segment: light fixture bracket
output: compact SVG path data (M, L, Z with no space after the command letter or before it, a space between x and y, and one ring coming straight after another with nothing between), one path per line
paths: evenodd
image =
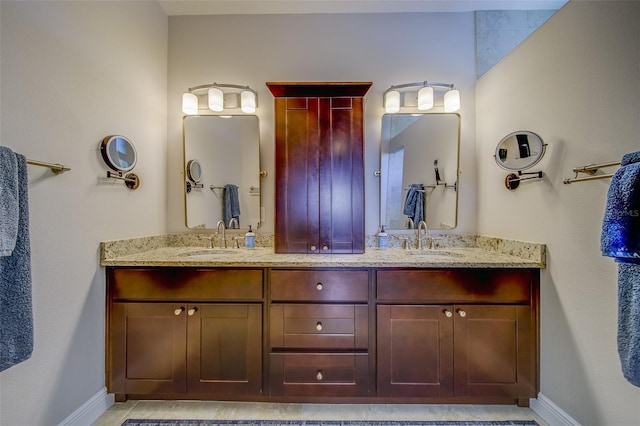
M199 94L203 94L212 89L217 89L222 92L222 102L219 110L210 105L208 109L217 112L225 111L227 114L229 109L241 109L243 113L254 113L258 103L256 90L246 85L242 85L223 83L215 83L205 84L189 87L183 95L183 112L188 115L196 114L201 110L199 106L192 105L191 109L187 110L185 103L185 96L196 97L192 102L196 103ZM248 97L242 95L246 92L250 93Z

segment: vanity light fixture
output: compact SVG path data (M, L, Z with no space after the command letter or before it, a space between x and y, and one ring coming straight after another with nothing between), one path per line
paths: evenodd
M215 112L221 112L239 108L244 113L250 114L255 113L257 105L257 92L249 86L245 86L232 84L224 84L214 83L191 87L182 95L182 110L185 115L196 115L200 112L199 103L199 94L206 95L208 109Z
M384 105L387 113L398 113L401 107L415 107L421 111L425 111L434 107L434 94L436 90L440 91L445 90L443 104L445 112L454 112L460 109L460 94L453 84L424 81L397 85L393 85L384 92ZM416 88L419 88L416 93Z

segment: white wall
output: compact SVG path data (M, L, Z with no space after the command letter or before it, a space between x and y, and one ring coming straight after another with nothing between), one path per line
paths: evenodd
M167 18L156 2L13 2L2 0L1 4L1 123L0 143L32 159L63 163L73 170L55 177L48 169L29 166L30 215L35 333L35 349L31 359L0 373L0 425L51 425L59 423L104 388L104 335L105 295L104 272L99 266L99 241L164 233L166 226L166 110ZM135 170L143 182L137 191L129 191L122 183L106 184L99 182L106 169L97 153L98 142L110 133L127 135L137 148L139 160Z
M483 234L546 243L548 248L548 267L542 272L541 309L541 392L583 425L631 425L640 422L640 389L626 382L620 371L616 342L617 312L617 269L612 259L600 256L599 239L609 180L563 185L563 179L573 177L572 168L593 163L617 161L626 153L640 149L640 123L638 119L639 79L640 2L581 2L571 1L519 47L480 80L477 87L478 233ZM518 191L510 192L503 187L505 172L494 163L493 154L500 137L517 130L533 130L549 144L546 156L536 169L546 172L544 180L523 183Z
M182 201L182 131L181 95L188 87L212 82L246 84L258 91L258 108L256 112L260 120L261 140L261 168L270 173L262 183L262 197L267 215L264 225L258 232L273 232L274 218L274 127L273 98L265 85L266 81L374 81L365 101L365 154L366 234L376 234L379 223L379 179L372 175L379 167L383 91L393 84L429 80L455 83L461 91L462 138L461 143L460 213L458 233L467 233L475 231L475 111L474 89L475 79L475 41L474 14L470 13L276 15L178 16L169 17L168 153L169 160L168 207L168 225L171 232L185 232Z

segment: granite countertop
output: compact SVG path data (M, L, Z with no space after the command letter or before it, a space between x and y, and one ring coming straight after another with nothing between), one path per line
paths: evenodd
M272 247L258 247L254 249L205 249L201 240L194 237L187 237L176 235L161 236L106 242L101 243L101 266L169 266L192 267L221 267L225 266L248 267L409 267L436 268L545 268L545 244L530 243L478 236L450 237L438 242L437 248L420 250L395 247L380 249L373 247L367 247L364 254L276 254Z

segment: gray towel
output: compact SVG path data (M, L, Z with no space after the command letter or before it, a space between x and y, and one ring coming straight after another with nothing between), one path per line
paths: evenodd
M424 220L424 186L421 184L411 184L408 190L403 211L404 214L411 218L416 226L422 221Z
M223 201L223 219L225 226L229 225L231 219L234 218L238 221L238 229L239 227L240 207L238 193L238 187L232 184L228 184L224 186Z
M18 231L18 173L16 157L12 150L6 147L0 146L0 257L11 255L15 247Z
M640 263L634 263L634 261L620 261L618 267L618 295L619 299L618 308L618 332L617 336L618 344L618 349L623 375L631 384L640 387Z
M18 179L18 200L19 208L18 231L15 247L11 256L0 257L0 372L18 363L30 358L33 348L33 329L30 250L27 165L26 159L23 155L15 154L17 159Z

